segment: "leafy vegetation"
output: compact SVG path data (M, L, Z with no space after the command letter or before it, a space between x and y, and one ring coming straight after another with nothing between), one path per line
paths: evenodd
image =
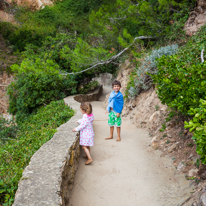
M1 116L0 117L0 142L6 143L4 142L14 139L16 136L17 130L18 132L18 127L14 120L15 119L7 120Z
M173 46L160 47L162 48L152 50L151 54L145 57L142 61L141 65L135 68L135 78L132 79L133 82L130 87L127 87L127 93L129 98L133 98L138 95L141 91L150 89L153 84L151 77L147 74L156 74L157 72L157 66L156 59L162 56L172 55L172 54L176 53L178 49L178 45L171 45Z
M23 60L20 66L16 65L12 66L13 71L16 71L16 81L12 82L8 87L9 101L9 112L14 115L16 115L17 122L21 121L27 116L40 106L45 105L51 102L51 101L63 99L67 95L72 94L76 92L74 85L76 84L75 79L74 81L73 76L65 77L59 74L58 65L51 60L42 61L38 58L34 61L27 59Z
M200 155L200 159L203 164L206 164L206 100L202 100L202 99L198 102L200 102L200 104L198 108L192 108L189 110L189 114L193 116L194 116L193 119L188 122L185 122L185 128L189 128L190 132L194 132L194 136L191 138L196 141L195 142L197 146L196 149L197 153Z
M205 48L205 35L206 27L204 26L195 36L191 37L185 45L179 48L178 52L174 55L170 56L163 56L158 59L158 69L157 73L151 75L153 80L157 86L158 96L164 105L165 103L175 111L175 110L179 112L184 115L190 115L194 118L188 122L185 120L185 128L189 128L191 132L195 132L193 138L197 144L196 151L200 155L202 163L206 165L206 142L205 144L206 131L205 127L206 123L206 103L205 99L206 93L205 91L206 79L205 80L206 72L205 73L206 64L204 61L202 64L200 55L203 48Z
M15 136L15 139L9 139L5 142L1 139L0 146L0 157L1 161L0 166L0 204L3 204L4 206L11 205L13 202L16 189L17 191L18 182L22 175L23 170L28 164L33 154L46 142L51 139L55 132L56 132L56 128L67 121L74 115L74 111L64 104L63 100L58 101L54 101L47 105L40 108L34 113L18 124L19 128L18 132L16 134L16 126L10 125L8 130L3 127L3 131L9 137Z
M205 33L206 27L203 27L201 31L190 39L185 46L181 47L176 55L168 56L162 56L158 61L158 71L156 75L152 75L153 80L157 85L158 91L158 95L162 103L166 104L172 108L174 108L186 115L191 107L195 108L199 106L199 100L204 99L205 95L205 86L206 82L205 77L205 71L206 63L201 63L201 59L200 57L201 51L204 47L205 39Z

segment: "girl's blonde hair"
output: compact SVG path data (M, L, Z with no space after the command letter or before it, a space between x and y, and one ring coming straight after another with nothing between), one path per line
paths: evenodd
M92 112L92 105L88 102L83 102L82 104L81 102L80 108L88 114L91 114Z

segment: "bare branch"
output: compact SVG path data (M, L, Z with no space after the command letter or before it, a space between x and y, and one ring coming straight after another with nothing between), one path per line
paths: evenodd
M204 61L204 49L202 49L201 54L201 63L205 62Z
M170 8L170 10L176 12L180 13L181 12L172 8Z
M79 74L92 69L98 66L108 64L115 60L116 59L129 49L135 42L138 39L150 39L155 38L157 37L145 36L138 36L140 37L135 37L132 43L127 47L119 53L116 55L115 55L109 59L104 61L102 60L94 65L86 69L79 72L74 73L70 73L64 72L63 71L59 74L66 75L72 75Z

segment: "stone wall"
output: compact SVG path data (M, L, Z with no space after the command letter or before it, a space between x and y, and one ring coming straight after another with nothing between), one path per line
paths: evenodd
M98 86L96 90L94 92L90 94L86 94L84 95L82 94L74 96L74 98L76 101L82 103L80 102L85 102L98 101L102 94L103 90L103 86L101 85L102 86Z
M64 205L68 204L69 200L70 192L73 186L75 173L78 167L78 163L80 154L79 139L79 135L76 133L70 131L77 126L75 122L82 117L82 115L79 110L80 104L74 100L72 96L69 97L64 99L66 104L70 105L74 109L76 110L76 114L66 123L62 125L57 129L58 131L54 134L53 138L43 145L32 157L29 164L25 169L22 176L21 180L19 182L18 189L16 193L15 200L13 206L55 206Z

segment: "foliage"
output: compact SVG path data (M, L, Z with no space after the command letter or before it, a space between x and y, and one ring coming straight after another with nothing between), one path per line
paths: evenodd
M205 90L205 86L206 82L205 78L206 72L205 73L206 62L201 63L200 55L201 51L204 46L206 34L205 33L206 27L203 27L201 31L190 39L185 46L181 47L181 48L177 54L172 56L162 56L158 61L158 72L156 75L152 75L153 80L157 85L158 91L158 95L163 104L167 103L166 104L170 107L176 109L184 114L187 114L190 107L197 108L199 104L199 100L204 98L206 93Z
M9 102L9 112L16 116L18 122L34 111L34 110L40 106L47 104L52 101L57 100L63 99L67 95L72 94L76 92L76 82L73 76L63 76L59 74L59 66L51 60L47 60L45 61L38 58L34 61L26 59L22 62L20 66L16 65L12 65L12 70L17 72L16 75L17 80L13 82L8 86Z
M195 142L197 146L196 149L197 152L200 156L201 162L204 164L206 164L206 101L201 99L199 102L200 103L198 108L192 108L189 110L189 114L193 116L194 116L193 119L188 122L185 122L185 128L189 128L191 133L192 131L194 135L192 138Z
M0 117L0 143L3 142L5 142L16 137L16 134L18 130L18 127L15 122L14 119L7 120L1 116Z
M85 94L89 92L90 91L96 90L94 89L98 86L99 82L95 81L92 81L88 84L83 86L83 85L78 89L78 93L83 94Z
M91 1L81 0L66 0L62 1L58 0L60 1L55 1L53 6L46 6L39 10L35 11L31 11L26 8L20 7L22 8L15 9L15 15L16 21L20 24L17 26L13 26L10 24L0 23L0 31L2 32L5 39L8 39L11 44L14 45L14 50L24 51L27 44L32 44L36 46L40 47L47 36L51 36L55 37L57 33L66 33L83 35L87 35L90 31L88 24L88 15L93 11L97 10L103 3L107 3L109 1L103 1L95 0Z
M175 32L182 30L183 22L188 16L189 11L194 8L196 1L194 0L188 1L184 0L180 1L158 0L151 1L137 0L133 1L129 0L118 0L111 5L104 5L100 8L98 12L93 12L90 16L90 22L93 29L95 28L97 33L101 33L107 44L112 44L112 40L115 44L119 41L116 39L120 36L124 37L123 32L125 28L132 37L139 36L152 36L157 39L161 37L167 36L169 32L171 37L173 29L171 28L175 28ZM174 24L179 20L181 20L181 25ZM177 33L176 34L176 38L178 38ZM147 40L144 42L148 42ZM153 42L149 42L150 44Z
M156 49L152 50L151 54L145 57L142 62L140 66L135 69L135 78L131 80L133 81L132 85L130 82L130 88L128 88L128 97L131 98L132 98L138 95L142 90L146 90L150 89L153 83L150 76L147 74L156 74L157 72L157 66L156 59L164 55L164 56L168 56L173 54L177 52L178 46L179 45L174 45L170 46L162 47L160 49Z
M49 105L39 108L36 113L31 115L24 121L19 124L19 130L16 139L13 139L1 145L0 150L0 157L1 161L0 166L0 204L3 204L5 206L11 205L13 203L15 191L17 190L18 182L20 180L23 171L28 164L33 154L46 142L51 139L55 132L57 127L69 120L74 114L73 110L64 104L63 100L59 100L61 101L51 102Z

